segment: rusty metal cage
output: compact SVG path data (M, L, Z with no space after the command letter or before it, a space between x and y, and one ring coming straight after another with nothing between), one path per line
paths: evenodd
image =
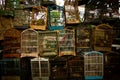
M47 59L39 57L40 58L37 58L31 59L31 70L32 76L32 80L49 80L50 72L50 70L49 59Z
M21 57L38 57L39 52L38 47L39 49L38 42L38 32L32 29L25 29L27 30L23 30L21 34Z
M85 80L103 80L103 75L104 71L103 67L104 69L104 63L103 65L104 61L103 59L104 59L103 53L95 51L91 51L89 52L83 52L85 53L84 56L84 72Z

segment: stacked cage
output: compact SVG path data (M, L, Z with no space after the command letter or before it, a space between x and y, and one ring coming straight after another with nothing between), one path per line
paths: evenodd
M52 57L53 55L53 57L58 55L58 46L57 35L57 31L39 31L39 52L40 56L45 57Z
M103 68L104 64L103 66L104 59L103 61L104 56L103 58L103 53L95 51L91 51L89 52L85 52L84 57L84 70L85 80L103 80Z
M38 57L39 52L38 47L39 49L38 42L38 32L32 29L26 29L22 31L21 36L21 57Z
M80 56L75 56L71 57L68 61L68 69L69 67L68 71L69 75L69 80L84 80L84 59L83 55L78 55Z
M76 55L75 50L75 34L74 30L65 29L63 30L59 30L58 33L58 38L59 52L59 56L70 55L74 55L75 56Z
M31 59L31 70L32 76L32 80L49 80L50 74L50 68L49 70L50 66L49 63L49 59L41 58L33 58L35 59Z
M0 70L1 80L20 80L21 75L20 74L20 59L2 59L4 60L0 60Z

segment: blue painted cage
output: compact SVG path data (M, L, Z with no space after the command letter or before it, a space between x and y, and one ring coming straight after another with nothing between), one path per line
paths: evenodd
M84 72L85 80L103 80L103 65L104 67L103 62L104 62L103 57L103 53L95 51L92 51L88 52L84 52Z

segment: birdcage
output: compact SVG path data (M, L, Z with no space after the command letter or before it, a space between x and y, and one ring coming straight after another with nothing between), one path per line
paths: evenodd
M4 38L3 47L3 51L4 55L3 53L3 58L8 58L13 57L11 58L15 57L13 58L19 58L20 56L20 50L21 36L21 31L18 30L14 28L9 28L11 29L7 29L4 34Z
M37 49L39 48L38 43L38 32L32 29L25 29L27 30L23 30L21 34L21 57L38 57L39 50Z
M52 5L54 6L49 6L48 10L49 8L48 12L49 10L49 19L48 26L49 30L59 30L64 29L65 23L64 14L63 10L64 12L64 8L60 6L56 5Z
M47 7L41 6L33 6L32 9L31 18L30 23L30 27L34 29L46 30L48 17L48 11Z
M103 66L104 66L103 61L104 63L103 57L104 59L103 53L95 51L91 51L89 52L84 52L84 72L85 80L103 80L103 71L104 73Z
M30 10L26 9L15 9L14 12L13 25L15 28L20 28L21 29L28 28L30 24Z
M113 32L112 26L111 26L107 24L101 24L99 25L94 28L93 35L94 37L93 38L94 44L93 42L94 50L97 51L111 51L112 46L112 42Z
M62 56L58 56L53 59L50 59L50 73L51 71L50 76L50 80L68 80L68 69L67 62L67 58L66 58Z
M39 57L41 58L38 57L38 58L31 59L31 70L32 76L32 80L49 80L50 72L50 70L49 59L43 58Z
M78 80L84 80L84 59L83 55L78 55L80 56L73 56L69 59L68 60L68 64L67 62L68 65L69 70L68 68L69 77L69 80L75 80L73 79Z
M49 57L52 56L57 56L58 54L58 47L57 34L58 36L57 31L39 31L39 50L40 56L45 56L43 57L47 56Z
M74 32L75 34L74 30L65 29L63 30L59 30L58 33L58 40L59 52L59 56L68 55L74 55L75 56L76 55L75 50L75 36Z
M1 61L0 59L1 67L1 72L0 70L1 74L1 80L20 80L20 59L2 59Z
M86 51L84 52L89 51L92 49L92 35L91 37L92 31L92 25L78 25L80 26L76 27L76 42L77 52L80 53L78 52L83 52Z
M80 23L79 13L78 8L78 0L65 0L64 6L65 10L65 20L66 24L76 24Z

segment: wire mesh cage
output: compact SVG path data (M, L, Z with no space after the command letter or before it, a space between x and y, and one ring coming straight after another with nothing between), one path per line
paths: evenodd
M104 59L103 61L104 58L103 53L95 51L91 51L89 52L85 52L84 57L84 70L85 80L103 80L103 76L104 70L103 71L104 63L103 65Z
M50 80L68 80L68 69L67 62L67 58L66 58L62 56L58 56L53 59L50 59L50 73L51 71L50 76Z
M97 51L111 51L112 46L111 48L112 44L113 34L113 31L112 26L111 26L107 24L101 24L97 26L94 28L93 35L94 33L93 37L94 35L93 39L94 43L93 42L94 50Z
M27 30L23 30L21 34L21 57L38 57L39 52L38 48L39 50L38 41L38 32L32 29L25 29Z
M21 31L18 30L14 28L9 28L11 29L7 29L4 34L4 38L3 47L3 58L8 58L12 57L19 58L20 56L20 49L21 35Z
M77 52L80 53L78 52L83 52L90 51L92 48L92 35L91 37L92 31L92 25L78 25L80 26L76 27L76 42Z
M65 10L65 20L66 24L76 24L80 23L79 13L78 8L78 0L65 0L64 6Z
M60 6L56 5L52 5L54 6L50 6L48 7L49 11L48 9L49 13L49 20L48 24L50 24L48 26L49 30L59 30L64 29L65 23L64 14L63 10L64 12L64 8Z
M1 80L20 80L20 59L2 59L1 61L0 59L0 64L1 68L0 66L1 70L0 68L1 72L0 70L1 74L0 72L1 76ZM12 65L11 66L11 64L12 64Z
M39 31L39 50L40 56L45 56L43 57L47 56L49 57L52 56L57 56L58 54L58 47L57 34L58 36L57 31Z
M69 80L75 80L73 79L78 80L84 80L84 59L83 55L78 55L80 56L73 56L69 59L67 65L68 63L68 65L69 71L68 69L69 76Z
M58 33L58 40L59 52L59 56L68 55L74 55L75 56L76 55L75 50L75 34L74 30L65 29L63 30L59 30Z
M30 27L34 29L46 30L48 17L48 11L47 7L41 6L33 6L32 9L31 18L30 23Z
M31 59L31 70L32 76L32 80L49 80L50 72L50 70L49 59L41 58L33 58L35 59Z

